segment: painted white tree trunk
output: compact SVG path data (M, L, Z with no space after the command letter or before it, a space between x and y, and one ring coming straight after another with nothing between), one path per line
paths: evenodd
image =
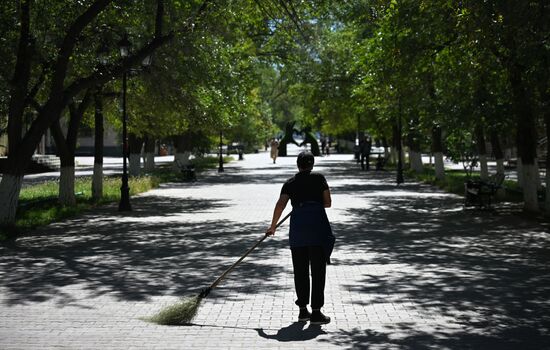
M385 148L384 149L384 156L387 161L390 161L391 159L391 154L387 147Z
M489 175L488 170L487 156L484 154L483 154L479 156L480 172L480 176L482 180L488 180Z
M437 152L435 153L434 154L435 174L435 175L437 179L442 180L445 178L444 161L442 152Z
M522 162L520 158L518 156L517 161L517 166L516 170L517 174L517 183L519 188L523 188L523 180L524 176Z
M390 160L389 158L390 163L395 164L397 163L398 154L396 149L394 148L393 147L390 151Z
M502 158L496 160L496 172L499 174L504 174L505 172L504 163L504 159Z
M183 153L176 153L175 155L175 159L174 164L173 166L176 171L179 171L179 168L177 163L179 162L180 165L187 165L189 164L189 160L191 153L192 152L187 151Z
M94 166L92 182L92 197L95 201L100 200L103 196L103 164L101 164L95 163Z
M504 163L504 159L502 158L496 160L496 170L497 174L501 174L504 175L505 173ZM506 193L506 190L503 188L505 187L502 187L498 189L496 194L498 198L504 198Z
M537 175L538 171L537 166L533 164L522 165L523 178L522 183L523 181L524 205L524 210L528 211L535 212L539 210L537 194L537 188L538 186L537 179L540 175Z
M421 156L421 152L411 151L409 153L409 158L411 166L411 169L417 173L422 173L423 171L423 165Z
M16 212L19 199L20 190L22 186L23 176L16 176L8 174L4 174L0 182L0 225L6 225L13 224L15 221Z
M129 156L129 175L132 176L139 176L140 174L141 158L139 153L131 153Z
M76 204L75 191L75 166L64 166L60 169L59 192L59 203L68 206Z
M153 152L149 152L145 153L145 163L144 165L145 171L150 171L154 170L155 166L155 157Z

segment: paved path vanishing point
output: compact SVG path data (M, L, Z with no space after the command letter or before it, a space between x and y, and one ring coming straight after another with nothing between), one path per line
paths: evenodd
M207 286L264 234L283 181L295 172L295 157L281 158L273 165L264 152L227 165L223 174L212 171L200 175L198 183L169 183L131 200L135 211L121 215L112 204L21 237L14 246L0 247L0 349L250 349L269 348L292 349L550 349L550 243L546 227L513 216L462 209L461 198L412 181L396 187L393 172L360 172L349 154L318 158L316 169L326 175L333 193L333 208L327 210L337 239L332 265L328 267L325 313L334 319L329 325L314 327L297 321L290 254L286 243L287 224L263 243L203 302L193 325L176 327L158 326L140 320L183 297L196 295L200 289Z

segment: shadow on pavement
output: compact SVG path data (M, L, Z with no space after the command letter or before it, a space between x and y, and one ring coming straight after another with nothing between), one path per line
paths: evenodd
M404 312L415 314L414 320L425 320L432 325L452 320L454 327L425 330L422 323L395 322L385 325L387 331L364 329L340 329L319 340L343 347L369 349L387 346L399 349L541 349L550 347L550 269L550 241L548 233L538 223L495 212L463 211L461 197L443 193L430 186L412 183L396 187L393 172L360 172L354 162L331 162L316 169L326 174L334 195L361 201L362 205L341 205L344 220L331 223L337 239L331 269L351 268L345 271L360 271L359 266L373 265L372 274L360 273L354 277L356 282L338 287L350 291L353 299L347 303L366 306L391 303L404 306ZM158 295L180 296L198 293L201 288L207 286L255 242L265 226L213 220L183 223L169 217L181 213L201 213L217 210L231 210L229 202L200 199L150 196L141 198L134 205L134 213L121 215L112 208L103 208L23 237L10 246L0 248L1 283L9 293L2 298L7 305L52 301L61 305L78 301L70 292L71 286L84 286L88 299L108 293L122 300L145 300ZM238 293L256 294L280 288L280 276L289 271L286 266L261 263L287 248L284 240L274 240L252 253L229 278L244 282ZM257 169L238 171L231 168L225 176L211 175L189 187L215 184L262 183L281 182L295 171L289 168L288 174L272 175ZM272 336L257 328L258 336L283 342L310 340L325 332L319 329L303 329L303 324L292 323ZM145 219L157 216L165 218L162 222Z
M114 208L104 208L47 228L0 248L0 267L3 277L1 283L9 293L3 296L4 303L11 305L53 300L60 305L76 302L70 291L70 286L84 284L87 295L79 297L93 298L105 294L110 294L121 300L148 300L151 296L168 295L181 296L195 294L212 282L260 237L264 226L212 220L183 224L175 219L161 222L140 220L152 216L170 216L184 211L197 213L224 207L219 201L181 199L151 196L135 201L133 213L117 213ZM259 248L230 275L232 279L244 281L251 287L238 289L242 293L254 293L258 280L265 284L266 276L275 276L285 267L262 265L261 261L275 254L274 250L283 248L285 243L274 241ZM276 278L268 278L267 283L276 288Z
M263 328L256 329L259 336L266 339L272 339L281 342L304 341L315 339L317 336L327 334L319 325L309 325L309 327L305 328L307 322L294 322L288 326L284 327L277 331L277 333L272 335L266 334Z

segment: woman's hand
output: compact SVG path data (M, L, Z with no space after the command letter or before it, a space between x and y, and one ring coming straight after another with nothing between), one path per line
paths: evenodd
M271 236L275 234L276 228L277 227L271 226L266 232L266 236Z

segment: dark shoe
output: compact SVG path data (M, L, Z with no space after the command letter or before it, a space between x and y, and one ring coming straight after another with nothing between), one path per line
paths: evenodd
M306 322L310 320L311 315L307 308L303 308L305 309L300 309L300 311L298 319L299 322Z
M330 317L324 315L324 314L317 310L314 310L311 315L310 322L310 324L326 324L330 323Z

